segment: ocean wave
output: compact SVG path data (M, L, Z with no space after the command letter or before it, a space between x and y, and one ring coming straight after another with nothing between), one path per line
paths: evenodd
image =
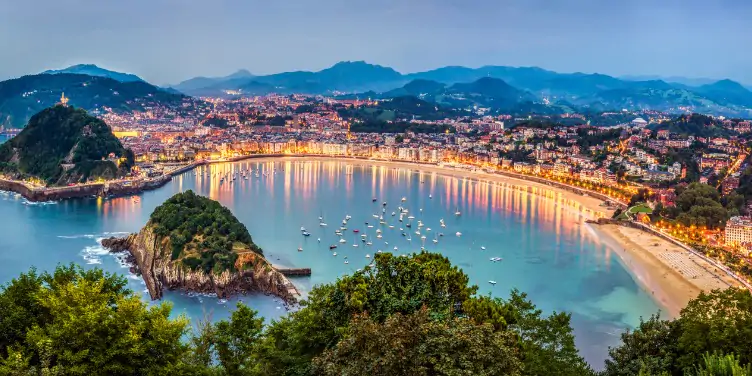
M80 235L61 235L57 236L58 238L69 239L80 239L85 238L90 239L94 239L98 236L97 235L91 234L84 234Z
M101 256L109 254L110 252L100 245L90 246L85 247L81 254L87 264L93 265L102 263L102 258Z

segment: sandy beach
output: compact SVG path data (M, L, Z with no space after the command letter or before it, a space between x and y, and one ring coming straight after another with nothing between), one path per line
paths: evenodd
M597 235L613 249L642 288L653 296L655 301L664 309L664 317L675 318L691 299L697 296L700 292L726 288L739 285L735 280L705 261L674 244L656 236L640 230L616 225L591 225ZM318 157L274 157L254 158L255 162L265 162L285 160L300 161L338 161L353 165L369 167L380 166L424 172L501 184L512 189L521 189L544 196L583 214L583 221L588 217L611 217L613 210L605 206L602 200L594 197L582 195L557 187L503 175L470 171L417 163L370 160L316 156Z
M659 237L641 230L617 225L595 225L596 232L604 236L606 241L613 241L612 247L633 274L643 288L654 296L656 302L663 307L670 318L675 318L690 300L698 296L700 292L726 288L740 285L735 280L702 259L674 244Z

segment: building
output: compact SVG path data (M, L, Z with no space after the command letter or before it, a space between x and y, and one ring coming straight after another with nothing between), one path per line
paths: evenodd
M752 243L752 218L748 217L736 216L731 218L726 222L725 233L725 241L727 245L748 246Z

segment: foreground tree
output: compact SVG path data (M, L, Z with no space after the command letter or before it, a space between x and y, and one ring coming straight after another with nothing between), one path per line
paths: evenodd
M409 315L395 314L381 324L364 315L355 318L340 341L334 348L327 350L313 361L313 374L326 376L383 375L403 376L454 375L521 375L522 364L519 359L516 340L511 332L495 331L491 325L477 325L466 319L431 319L427 308Z
M643 323L635 330L622 335L622 344L610 350L603 376L642 374L653 375L666 374L680 376L696 371L698 363L709 353L736 354L740 364L749 364L752 360L752 294L747 290L731 288L726 290L715 290L709 293L702 293L682 310L679 318L673 321L665 321L655 317Z
M172 321L169 317L171 307L167 304L149 307L139 297L125 288L126 282L124 278L103 273L99 270L85 271L77 267L57 267L55 273L38 275L34 270L14 280L4 288L0 297L0 330L3 334L3 350L7 355L0 365L0 374L131 375L154 375L170 373L176 369L186 354L187 348L180 340L187 329L187 321L184 317Z

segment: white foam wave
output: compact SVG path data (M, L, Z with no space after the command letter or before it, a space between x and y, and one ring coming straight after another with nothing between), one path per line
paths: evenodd
M100 244L96 246L89 246L85 247L83 251L81 252L82 256L87 263L91 265L96 264L102 264L102 258L101 256L109 254L109 251L102 247Z

